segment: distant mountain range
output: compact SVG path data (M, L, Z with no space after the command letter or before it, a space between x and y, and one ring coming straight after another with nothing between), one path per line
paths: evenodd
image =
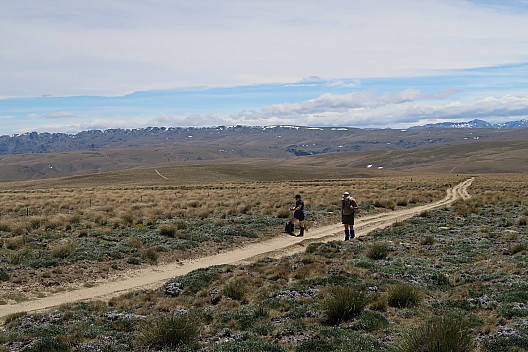
M83 151L87 152L116 149L139 149L144 148L173 149L166 161L181 159L211 159L236 156L241 157L280 157L322 154L337 152L389 150L409 149L443 144L466 143L472 140L493 140L507 138L511 140L525 135L524 129L515 129L519 127L528 127L528 120L513 121L499 124L493 124L476 119L468 122L442 123L417 126L406 129L368 129L337 127L314 127L283 125L271 126L227 126L205 127L153 127L134 129L116 129L83 131L76 134L33 132L10 136L0 136L0 155L56 153ZM508 129L508 136L496 136L497 129Z
M428 124L420 126L414 126L409 129L428 128L487 128L506 129L528 127L528 120L523 119L518 121L511 121L504 123L493 124L483 120L476 119L466 122L446 122L442 123Z

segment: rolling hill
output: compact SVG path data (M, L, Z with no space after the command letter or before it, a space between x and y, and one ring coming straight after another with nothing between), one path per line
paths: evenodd
M118 172L133 183L134 179L148 180L152 175L157 181L162 178L153 171L159 169L168 174L168 178L182 183L206 180L240 180L324 178L342 177L343 169L351 169L344 174L357 176L388 174L392 172L405 173L427 172L436 173L482 173L527 172L528 128L506 129L468 129L430 128L407 130L368 130L344 128L315 128L288 126L262 127L227 127L184 129L156 129L149 132L112 131L112 137L105 142L93 143L86 149L79 144L59 152L32 152L0 155L0 182L48 179L75 177L76 182L81 182L81 176L92 175L104 184ZM29 133L26 138L33 138L34 144L43 138L40 134L31 137Z

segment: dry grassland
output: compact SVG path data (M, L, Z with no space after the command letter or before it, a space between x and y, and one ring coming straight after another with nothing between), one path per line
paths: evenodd
M0 349L17 351L26 348L72 351L110 350L119 351L173 350L175 344L194 351L278 351L282 352L347 351L413 352L418 351L461 351L484 352L525 351L528 347L527 305L528 205L528 174L476 176L470 188L471 198L457 201L452 206L423 212L412 218L350 241L313 242L301 253L276 259L266 258L241 265L223 265L197 270L170 280L158 289L131 292L109 301L81 302L64 305L48 312L15 314L6 318L5 331L0 333ZM207 187L183 187L171 189L140 189L161 199L180 191L179 208L171 208L174 214L157 219L151 230L147 224L137 227L127 225L121 221L104 236L107 245L114 239L131 242L138 247L147 245L143 230L151 237L162 226L172 226L180 235L205 222L221 228L234 225L233 219L251 219L250 226L263 225L255 238L244 237L245 232L239 232L235 240L258 240L280 226L269 219L282 219L282 207L290 204L292 195L300 191L310 203L310 217L322 222L336 221L336 201L345 188L356 195L362 206L362 214L413 205L411 199L422 202L443 197L447 187L461 180L450 176L389 179L371 179L227 184ZM74 235L81 228L90 237L96 234L85 225L100 226L81 215L70 231L59 232L74 241L84 238ZM133 197L130 193L139 189L106 189L114 207L124 207ZM200 197L226 197L215 204L220 210L202 219L194 212L201 208ZM15 235L4 229L2 234L10 247L16 247ZM36 233L56 233L39 229L27 231L26 240ZM259 215L263 209L270 209L270 218ZM258 207L240 207L261 200ZM13 222L25 215L10 215ZM7 268L10 275L16 270L14 265ZM138 203L156 203L156 198ZM13 284L13 274L4 284ZM118 202L119 197L128 197L128 201ZM233 215L223 213L233 207ZM1 254L7 253L6 243ZM70 193L81 195L83 190Z
M282 232L284 222L291 214L287 209L294 203L293 194L302 193L308 213L308 228L340 221L338 203L342 193L349 190L361 205L360 215L392 210L426 203L445 197L445 190L463 179L450 176L440 176L306 181L229 183L202 185L158 186L132 186L82 187L38 189L5 189L0 192L0 257L2 264L0 268L9 278L1 282L0 302L19 301L31 297L33 293L62 290L71 285L88 284L96 280L121 275L128 269L142 265L147 265L205 255L245 243L278 235Z

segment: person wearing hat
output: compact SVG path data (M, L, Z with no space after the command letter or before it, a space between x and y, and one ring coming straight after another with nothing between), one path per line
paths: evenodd
M344 192L340 205L341 210L342 214L342 224L344 224L345 241L351 240L350 239L355 237L354 222L355 212L358 207L356 200L352 197L351 197L349 192Z
M297 219L299 221L300 233L297 237L302 237L304 234L305 227L304 226L305 215L304 206L304 202L301 198L301 194L296 194L294 198L296 199L296 203L294 207L289 208L289 210L294 212L290 222L292 226ZM293 231L289 233L291 234L289 235L293 235Z

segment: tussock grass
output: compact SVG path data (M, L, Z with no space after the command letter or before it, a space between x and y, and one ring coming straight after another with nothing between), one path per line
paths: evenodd
M421 302L422 298L422 294L420 290L415 286L407 283L401 283L391 287L388 291L387 301L389 306L397 308L405 308L412 307L417 305Z
M200 329L198 324L187 316L171 314L166 316L161 316L150 319L140 326L138 333L138 339L141 344L150 348L160 349L169 348L182 348L191 347L198 339Z
M420 240L420 244L423 245L431 245L435 244L436 240L431 236L426 236Z
M499 352L526 348L526 303L528 287L524 279L527 258L524 251L511 254L513 248L526 242L526 231L517 221L527 212L528 178L497 175L476 178L471 190L474 200L460 203L468 212L444 207L376 231L362 241L318 243L309 244L305 252L277 259L263 258L252 264L221 266L201 269L171 280L160 289L132 292L105 303L80 302L39 314L26 314L7 322L0 336L0 347L15 346L46 336L65 336L60 340L79 350L124 351L165 350L242 351L396 351L398 347L410 350L436 350L426 343L436 341L438 346L445 346L445 340L456 341L461 331L474 342L468 351ZM56 227L53 231L25 228L22 234L0 233L3 240L25 234L27 242L17 250L0 248L2 264L10 274L9 281L1 282L2 287L22 286L36 275L52 282L71 269L66 263L80 254L79 248L105 248L101 262L84 262L87 268L76 268L75 275L84 275L90 267L111 275L111 264L124 268L129 257L144 263L148 260L140 255L145 249L166 250L172 256L185 254L201 245L202 239L227 246L228 241L239 241L248 238L239 235L251 229L260 236L272 228L282 231L283 221L276 218L276 212L291 203L291 193L279 183L274 184L283 191L267 190L270 196L284 192L289 194L279 199L268 199L259 188L271 186L266 182L229 189L194 190L195 194L210 192L209 204L223 209L202 220L197 215L206 207L164 209L147 212L142 204L158 203L159 196L150 198L146 195L132 208L126 201L121 204L129 213L143 212L143 226L126 227L119 220L120 208L113 211L99 209L97 215L115 217L118 225L115 229L109 220L105 226L96 225L88 210L79 211L74 205L62 216L78 215L79 223ZM339 215L334 197L322 195L322 191L364 190L363 199L382 199L394 188L399 197L409 199L409 193L416 192L426 199L435 196L427 184L414 179L413 183L371 182L372 189L335 180L300 183L295 185L305 198L327 197L325 202L310 201L320 225L326 221L337 222ZM188 345L148 347L137 338L145 321L180 313L194 318L200 332L195 342ZM355 288L367 296L367 304L360 313L342 319L352 299L337 300L331 295L336 287ZM369 260L365 255L373 242L369 238L382 243L391 243L390 260ZM64 260L52 257L50 249L66 239L76 243L75 253ZM472 320L469 329L454 329L458 320L442 326L435 321L451 315L450 311ZM25 272L18 269L21 265L5 264L12 254L25 265L28 257L43 266ZM231 210L243 205L247 194L260 195L246 214L228 215ZM0 305L23 300L24 296L11 289L0 292ZM323 304L331 299L337 322L329 327ZM160 236L161 226L177 227L178 222L185 223L184 228L176 230L176 237ZM240 300L228 297L225 293L238 286L247 287ZM390 210L369 206L362 209L361 215ZM44 218L48 224L58 218L49 214L32 214ZM218 202L217 196L231 194L239 198ZM274 218L262 217L260 211L270 207ZM181 198L189 190L176 188L170 191ZM434 246L419 245L427 237L434 238ZM122 255L112 263L105 260L112 255ZM398 281L407 287L397 294ZM24 207L19 220L28 220ZM150 224L146 217L156 215L155 223ZM53 259L58 265L43 267ZM123 195L122 189L116 189L114 196Z
M469 324L465 318L459 314L449 314L432 318L417 328L410 331L403 335L397 345L396 352L402 352L430 351L433 352L466 352L474 350L474 342Z
M375 260L379 260L386 259L388 255L389 251L389 247L388 244L380 242L376 242L371 245L368 248L366 252L366 256L371 259Z
M364 292L348 287L336 286L331 289L332 291L329 297L324 300L322 306L324 317L324 322L329 325L335 325L348 320L361 314L363 310L369 302L368 297Z

